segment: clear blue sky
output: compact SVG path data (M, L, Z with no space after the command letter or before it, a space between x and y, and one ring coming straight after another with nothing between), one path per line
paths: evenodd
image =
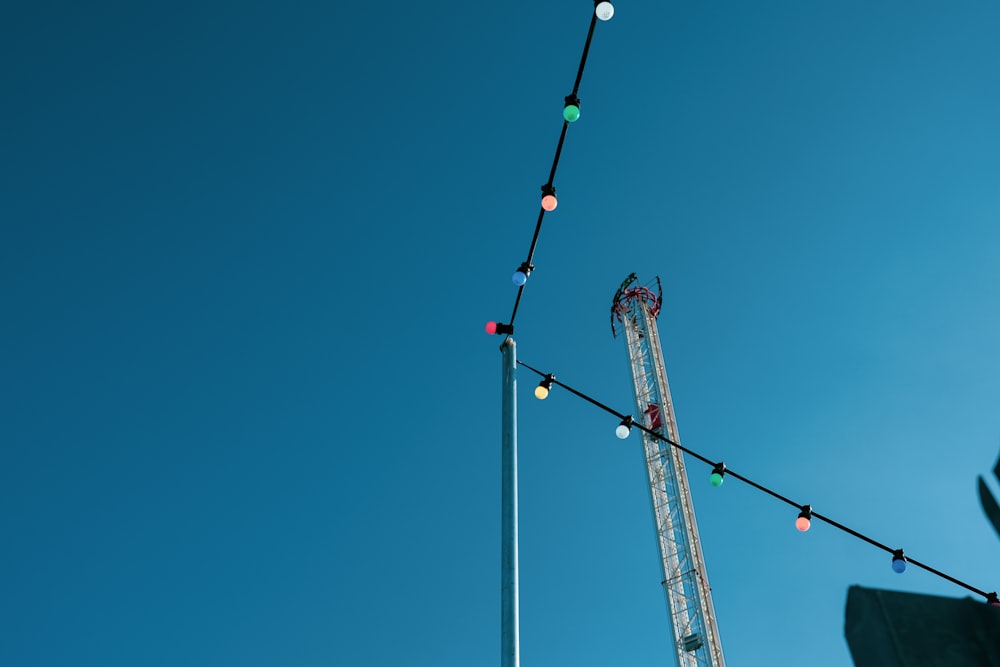
M524 259L592 9L589 0L530 3L30 3L6 10L1 26L0 305L3 309L0 441L0 664L20 667L412 665L441 667L496 664L499 659L500 339L482 333L485 320L508 318L515 293L508 276ZM556 180L561 206L547 217L516 326L519 357L622 411L632 411L625 350L607 326L611 296L626 274L663 278L666 301L659 325L684 444L987 591L1000 588L1000 545L977 505L974 477L991 469L1000 448L1000 169L999 6L994 2L621 2L612 22L599 24L581 90L583 117L571 127ZM542 404L531 397L533 378L520 374L521 646L524 665L669 665L669 638L638 439L616 440L614 419L561 391ZM965 591L917 570L895 576L886 555L823 525L799 535L792 510L733 481L713 490L702 465L688 465L724 648L730 665L850 665L842 628L847 587L853 584L961 597Z

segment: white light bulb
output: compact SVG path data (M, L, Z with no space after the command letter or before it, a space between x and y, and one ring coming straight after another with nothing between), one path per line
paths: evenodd
M614 8L611 2L604 1L597 4L595 10L598 18L603 21L607 21L611 19L614 14Z
M615 429L616 436L620 439L625 439L629 437L630 432L630 428L623 424L621 424Z

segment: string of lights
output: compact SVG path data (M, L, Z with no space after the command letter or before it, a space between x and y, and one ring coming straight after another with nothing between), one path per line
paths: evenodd
M546 399L554 385L563 389L621 420L615 431L618 438L627 439L633 427L654 438L712 467L709 482L714 487L720 487L727 476L738 480L800 511L794 524L800 532L808 531L812 520L816 519L890 554L892 571L902 574L909 564L924 570L981 596L991 605L1000 607L1000 599L997 592L987 592L932 567L905 554L902 548L893 548L812 509L811 505L797 503L786 496L728 468L723 461L716 461L667 438L661 434L635 421L633 416L622 413L558 380L553 374L540 371L518 359L517 364L538 375L542 378L535 390L535 397L542 400Z
M487 333L512 335L514 323L525 286L531 273L536 267L532 264L545 213L554 211L558 205L554 181L569 125L577 121L581 114L581 102L578 95L597 20L608 21L613 17L614 9L612 3L605 0L596 0L572 92L564 98L563 121L548 179L541 187L542 194L538 216L526 259L518 267L512 277L512 281L518 288L510 318L507 324L492 321L486 324Z

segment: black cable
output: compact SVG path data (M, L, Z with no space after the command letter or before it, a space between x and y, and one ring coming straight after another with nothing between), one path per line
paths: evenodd
M544 208L540 208L538 217L529 249L526 262L529 266L532 260L545 212ZM525 285L519 286L517 294L510 319L511 327L514 322ZM562 136L565 137L565 127L564 127Z
M629 416L617 411L545 373L544 373L517 359L517 364L522 366L597 407L623 420ZM949 575L906 555L905 560L913 565L981 596L991 603L997 596L996 592L988 593L965 582ZM811 511L810 516L893 555L896 550L864 534L821 514ZM713 467L719 463L687 448L640 424L633 421L632 425L655 439L681 451ZM725 475L730 476L751 486L797 509L801 509L808 506L793 501L787 497L775 491L731 470L726 466Z
M555 152L552 166L550 170L550 174L547 183L548 186L553 186L553 183L564 143L567 130L569 126L569 122L564 120L559 140ZM529 252L529 257L531 256L531 252Z
M577 75L572 92L573 96L578 94L591 43L597 19L596 12L592 12L591 21L588 32Z

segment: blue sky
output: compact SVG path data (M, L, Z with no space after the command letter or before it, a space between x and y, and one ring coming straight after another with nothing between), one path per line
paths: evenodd
M524 258L590 17L589 1L500 3L142 3L35 3L7 11L3 23L0 299L5 313L0 462L2 665L495 665L499 652L500 339L483 334L485 320L508 318L515 294L509 276ZM611 297L625 275L662 276L665 296L659 327L684 444L981 589L1000 588L1000 544L978 507L974 477L991 469L1000 448L1000 306L1000 100L995 73L1000 7L986 2L617 3L614 20L598 25L581 90L582 118L570 128L558 173L559 209L547 216L517 322L518 357L625 413L632 410L625 350L607 326ZM536 402L531 374L520 374L521 653L524 664L669 665L669 639L638 439L616 440L615 420L562 391ZM965 591L917 570L895 576L886 555L821 524L799 535L790 509L732 480L714 490L699 463L688 469L724 648L730 665L850 665L842 630L847 587L853 584L959 597Z

